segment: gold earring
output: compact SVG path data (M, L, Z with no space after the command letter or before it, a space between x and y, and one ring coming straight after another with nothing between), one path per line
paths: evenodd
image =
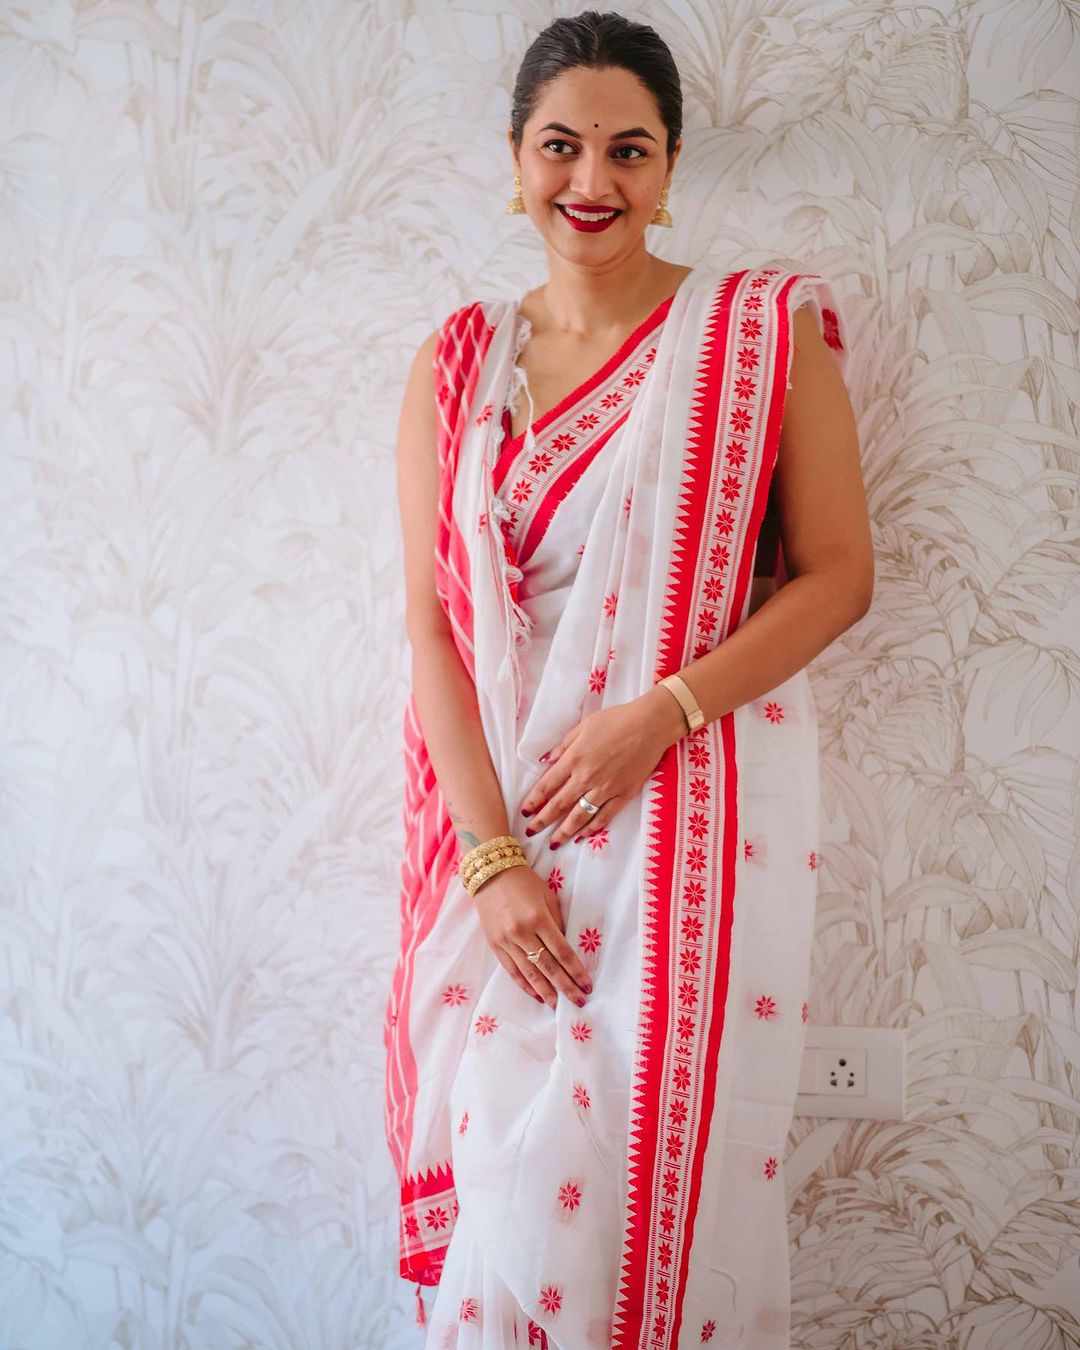
M668 194L668 190L665 186L660 192L658 204L653 216L648 223L653 224L670 227L673 225L672 217L666 206Z
M508 203L505 211L509 214L526 214L526 210L521 193L521 180L520 175L514 174L515 195Z

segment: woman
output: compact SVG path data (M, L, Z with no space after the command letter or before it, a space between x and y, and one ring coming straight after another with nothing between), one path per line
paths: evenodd
M682 141L679 79L668 49L650 27L593 12L553 22L528 49L516 82L509 138L519 190L509 209L525 211L546 242L549 281L520 300L477 301L453 312L419 349L409 380L399 434L399 475L414 683L404 719L407 754L401 948L386 1016L387 1134L401 1180L401 1275L414 1280L429 1347L560 1347L789 1346L789 1280L782 1163L804 1041L814 903L818 811L817 738L806 663L867 610L872 587L871 549L855 427L841 374L845 348L835 300L823 279L782 268L693 269L663 262L645 250L646 225L671 223L663 206ZM458 865L502 835L521 842L470 895ZM773 563L767 517L783 542L783 567ZM439 1285L429 1314L419 1286Z

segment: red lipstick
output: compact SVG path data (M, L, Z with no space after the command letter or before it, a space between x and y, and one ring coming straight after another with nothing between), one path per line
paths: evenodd
M564 219L573 228L582 232L600 232L613 223L623 212L617 208L601 208L584 204L572 203L555 203ZM588 220L576 219L567 213L566 206L592 218ZM609 216L602 214L608 211L615 212Z

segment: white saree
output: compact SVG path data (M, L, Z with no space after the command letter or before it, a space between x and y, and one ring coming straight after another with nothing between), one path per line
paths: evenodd
M530 332L515 300L474 302L445 320L436 357L442 497L435 566L438 590L477 691L483 726L511 824L534 868L559 898L566 933L592 975L594 991L582 1010L560 995L554 1012L518 989L492 954L455 868L460 851L439 792L411 697L405 710L407 849L402 871L402 939L385 1021L387 1134L401 1183L401 1275L439 1289L425 1317L427 1347L673 1350L708 1343L747 1350L789 1347L789 1271L783 1161L804 1042L816 887L819 757L814 706L806 671L680 740L661 758L643 791L594 837L550 851L550 830L525 840L520 805L552 748L589 711L633 699L723 641L747 616L754 555L777 450L791 360L792 311L807 303L842 369L847 356L835 296L823 278L774 267L722 272L696 268L606 364L520 437L508 438L506 413L523 375L514 362Z

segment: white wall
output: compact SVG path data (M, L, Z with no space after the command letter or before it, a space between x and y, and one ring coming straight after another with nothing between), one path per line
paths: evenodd
M6 1350L134 1347L393 1350L420 1344L410 1287L397 1281L394 1185L382 1135L382 1017L397 931L401 720L408 670L393 464L393 435L408 362L422 336L468 298L522 293L544 278L543 253L527 219L509 217L508 92L526 43L565 6L531 0L38 2L0 3L0 341L5 447L0 480L0 1343ZM1075 823L1080 680L1077 567L1077 19L1060 0L928 4L675 1L640 12L670 41L683 74L688 116L670 203L676 229L649 233L665 258L741 265L782 257L836 281L854 342L852 372L879 563L875 608L811 667L821 715L828 815L811 1020L910 1027L912 1120L902 1126L796 1120L789 1169L797 1344L897 1346L1027 1349L1077 1344L1080 1295L1075 1230L1080 892Z

